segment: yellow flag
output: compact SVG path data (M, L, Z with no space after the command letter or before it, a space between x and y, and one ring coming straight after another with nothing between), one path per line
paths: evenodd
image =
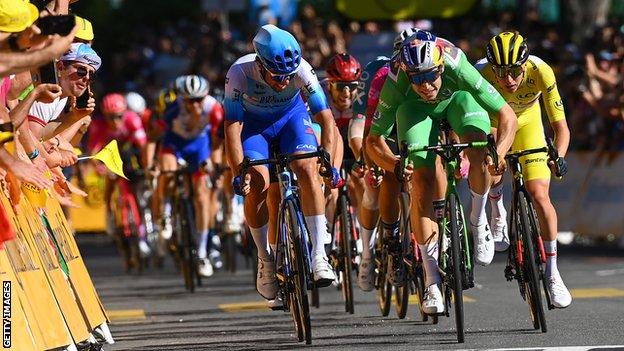
M108 144L94 156L92 157L103 162L108 169L119 176L123 177L124 179L128 179L123 172L123 163L120 156L117 141L113 140Z

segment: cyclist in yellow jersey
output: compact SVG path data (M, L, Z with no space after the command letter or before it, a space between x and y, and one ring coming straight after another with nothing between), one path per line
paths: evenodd
M561 99L558 91L554 74L549 65L539 58L529 54L525 39L517 32L503 32L491 39L487 46L485 58L479 61L476 65L485 79L489 81L501 94L517 115L518 119L518 129L512 147L512 151L543 147L546 145L539 100L542 99L550 124L555 136L555 144L560 157L555 161L561 169L568 170L564 158L568 148L570 136ZM527 188L535 203L540 225L540 232L543 239L547 257L546 274L548 289L555 307L562 308L567 307L571 302L571 297L558 271L556 261L557 215L549 197L549 189L552 164L548 164L546 152L527 156L520 159ZM505 251L509 245L506 224L506 213L502 197L502 176L493 177L493 184L489 193L492 211L491 227L497 251ZM491 125L496 128L498 121L494 118Z

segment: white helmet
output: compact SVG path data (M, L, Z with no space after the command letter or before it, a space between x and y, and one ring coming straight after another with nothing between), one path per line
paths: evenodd
M139 94L135 92L130 92L125 95L128 108L129 109L134 112L140 115L143 114L146 108L146 102L144 98Z
M200 76L196 75L185 75L178 77L175 81L175 86L176 92L180 97L190 99L198 98L202 98L208 95L209 90L209 86L208 81L204 78Z
M402 44L406 39L418 34L414 39L419 39L423 41L435 41L436 37L428 31L414 27L403 30L395 38L393 45L393 53L397 53L399 50Z

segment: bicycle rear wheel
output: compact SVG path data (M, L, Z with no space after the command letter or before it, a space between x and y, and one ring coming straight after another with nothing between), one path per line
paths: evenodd
M450 243L451 247L450 264L451 268L450 270L451 278L449 282L452 288L454 304L457 335L457 339L459 343L463 343L465 338L463 300L463 281L461 273L462 259L463 256L461 251L460 232L463 228L464 224L461 220L461 215L458 200L455 194L450 194L446 208L447 214L450 224Z
M193 261L191 243L191 236L194 232L192 223L189 216L191 214L188 210L188 203L183 199L177 202L174 215L179 247L180 265L181 267L186 289L191 292L194 292L195 288L195 279L194 281L195 269L193 266Z
M392 289L392 285L388 280L386 274L388 267L388 255L386 249L382 248L382 251L378 268L378 303L382 316L388 316L390 310Z
M518 234L521 235L524 248L523 273L525 277L524 281L526 285L526 294L534 329L541 329L544 334L547 330L545 315L541 297L540 285L539 283L540 277L537 264L539 258L536 254L536 244L534 241L538 234L532 226L530 221L529 216L533 214L529 209L528 200L523 192L519 192L517 209L519 213L517 214L520 221L518 228Z
M291 307L300 342L305 339L306 344L311 344L311 324L310 319L309 304L307 296L306 271L304 260L305 258L302 246L303 239L299 222L297 218L298 211L294 201L288 201L285 216L287 230L289 231L287 237L289 241L288 245L293 273L294 282L291 294Z
M351 232L353 225L349 211L349 202L346 195L341 195L339 206L340 212L340 239L341 253L339 256L343 262L340 266L342 269L342 283L341 281L343 296L345 303L345 311L353 315L354 311L353 292L351 274L352 269Z

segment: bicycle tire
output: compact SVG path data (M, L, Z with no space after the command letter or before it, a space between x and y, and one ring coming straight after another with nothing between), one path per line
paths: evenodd
M316 308L320 308L320 303L319 288L314 285L312 289L311 296L311 302L312 306Z
M304 254L301 241L303 240L301 230L297 216L297 207L293 201L288 201L286 209L286 215L287 227L290 232L288 239L290 242L288 246L290 251L291 261L295 265L294 270L294 287L291 299L292 303L296 305L292 308L296 315L295 319L299 321L300 330L302 331L306 344L311 344L311 326L309 308L309 302L307 297L306 270L304 260ZM298 341L303 341L300 337Z
M345 313L354 314L353 290L351 273L352 269L351 232L353 225L349 211L349 202L346 195L342 194L340 198L339 208L340 212L340 235L341 254L339 255L343 262L340 266L342 269L342 274L343 278L341 283L342 287L343 297L345 301Z
M137 225L130 205L126 203L127 207L127 220L130 232L130 237L128 238L129 244L130 257L137 274L142 275L145 264L140 252L139 243L139 229Z
M459 205L458 200L455 194L450 194L448 199L447 214L450 224L451 263L452 267L452 282L451 280L454 304L457 337L458 343L463 343L465 339L464 319L463 298L463 287L462 270L461 268L463 257L461 250L461 245L459 231L463 229L464 223L460 223L461 214L458 207Z
M540 278L537 266L537 259L540 259L536 255L534 238L539 234L532 229L529 217L529 210L528 200L523 192L518 192L518 214L520 221L518 229L518 233L522 236L524 247L523 273L526 277L524 280L527 285L527 300L529 307L534 329L541 329L544 334L547 330L544 310L541 298L541 294L539 280Z
M425 280L422 265L418 265L415 270L414 279L415 290L417 294L419 305L419 312L421 317L421 321L425 322L428 321L429 317L423 310L422 307L424 298L425 290Z
M380 265L379 270L379 278L380 280L378 292L378 304L380 308L381 314L385 317L389 315L391 304L392 285L388 280L386 274L388 267L388 255L385 249L382 253Z
M400 198L400 234L402 250L403 255L405 255L411 247L411 229L409 221L409 197L407 194L402 192ZM407 282L401 287L395 287L395 305L397 314L399 319L404 319L406 315L409 302L409 296L411 293L411 284ZM411 266L415 268L415 265Z
M193 262L192 257L192 249L190 244L192 232L191 222L189 224L189 218L188 207L185 201L181 199L177 204L176 219L179 223L179 242L181 245L180 255L181 261L181 266L186 288L189 292L193 293L195 289L194 271L192 266Z

